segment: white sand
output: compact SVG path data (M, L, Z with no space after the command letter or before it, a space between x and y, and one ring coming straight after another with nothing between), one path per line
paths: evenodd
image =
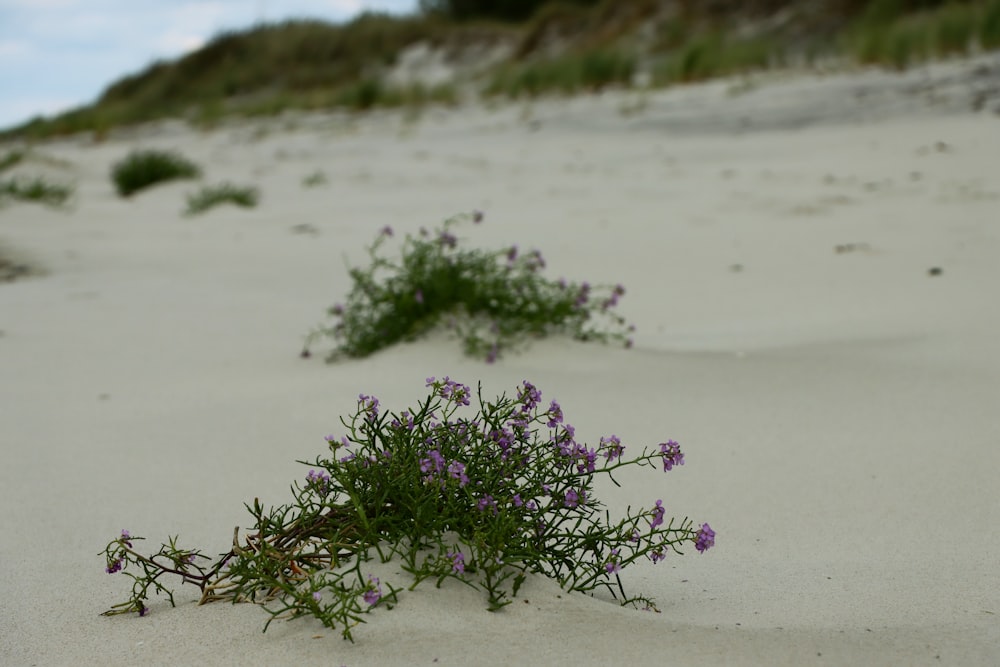
M731 82L668 91L429 113L413 124L396 114L275 121L203 133L167 125L96 144L84 139L46 144L37 149L70 165L26 165L77 181L77 203L69 213L20 204L0 210L0 246L46 269L47 275L0 286L0 663L7 665L257 664L334 665L824 664L989 665L1000 663L1000 415L1000 118L990 109L970 112L965 63L896 77L872 73L772 82L734 97ZM197 607L191 587L179 589L177 610L158 600L148 618L98 616L126 594L127 580L106 575L98 551L123 528L157 541L179 533L183 544L224 552L235 525L248 525L244 501L286 502L289 483L306 472L295 460L315 456L362 391L399 410L421 397L425 376L446 374L498 394L528 378L560 403L584 440L615 432L633 449L674 437L684 445L688 465L665 476L649 471L629 476L627 489L601 489L615 512L663 497L670 513L710 522L718 533L716 549L624 571L626 585L659 600L661 615L619 608L606 600L562 593L552 582L532 580L514 606L490 615L481 596L457 586L408 592L397 609L376 612L351 645L310 619L278 624L261 634L266 615L253 605ZM462 357L456 344L436 338L334 366L296 356L303 336L350 287L343 260L361 262L364 247L384 224L409 233L475 207L487 212L485 224L464 230L470 243L541 248L553 276L626 284L623 312L639 327L634 351L550 339L492 366ZM194 219L178 215L193 184L164 185L125 202L113 194L109 166L137 146L178 149L207 168L207 180L258 184L264 198L254 211L223 208ZM304 189L301 180L321 168L328 185ZM937 99L911 82L940 81Z

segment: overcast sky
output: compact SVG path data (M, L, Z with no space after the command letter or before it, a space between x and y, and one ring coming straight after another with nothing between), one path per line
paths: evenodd
M0 128L17 124L39 114L49 114L93 101L108 85L124 75L140 71L156 59L173 58L198 47L222 30L245 28L262 21L270 22L293 18L316 18L341 22L366 9L403 13L415 10L416 0L0 0Z

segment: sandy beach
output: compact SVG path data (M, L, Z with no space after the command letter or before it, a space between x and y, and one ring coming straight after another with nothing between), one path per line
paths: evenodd
M1000 55L891 73L868 71L818 75L772 75L671 89L410 113L295 115L199 130L175 123L43 143L18 171L76 183L76 197L66 211L16 203L0 209L0 253L35 268L35 275L0 284L0 663L7 665L169 665L1000 665L1000 416L1000 96L980 95L1000 78ZM173 535L212 554L228 550L234 526L249 524L244 502L286 503L292 482L364 391L395 411L416 402L428 376L449 375L495 396L528 379L559 402L585 442L614 432L636 450L674 437L684 445L687 464L668 476L640 471L599 491L614 513L663 497L668 514L712 523L716 548L625 570L625 585L657 600L661 614L618 607L609 597L565 593L549 580L530 578L515 604L490 614L482 596L456 584L407 592L395 610L377 610L349 643L310 618L263 627L268 615L253 605L198 605L194 587L178 587L176 610L157 598L148 617L99 615L127 595L128 580L107 576L99 551L124 528L156 545ZM461 229L467 244L542 250L551 276L626 286L621 312L637 326L634 350L549 338L490 365L463 356L457 343L442 335L388 349L364 360L323 363L327 342L300 360L303 338L351 287L346 266L364 262L364 248L385 224L404 235L474 208L485 212L484 224ZM134 148L174 148L204 167L205 181L257 185L261 203L251 211L223 206L197 218L181 216L192 182L176 182L121 200L109 180L110 167ZM326 183L304 188L303 180L319 171Z

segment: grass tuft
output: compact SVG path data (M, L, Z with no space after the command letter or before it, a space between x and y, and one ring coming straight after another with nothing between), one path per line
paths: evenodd
M170 151L148 150L138 150L132 152L124 159L113 166L111 177L120 196L127 197L139 191L157 184L173 180L198 178L201 173L199 167L179 154Z
M215 186L207 186L195 193L188 196L185 214L190 216L200 214L223 203L228 203L245 208L252 208L256 206L259 200L259 191L253 187L241 187L226 183Z
M0 202L8 198L20 201L33 202L55 207L62 206L73 195L74 189L71 185L51 183L40 177L31 178L13 178L0 181Z

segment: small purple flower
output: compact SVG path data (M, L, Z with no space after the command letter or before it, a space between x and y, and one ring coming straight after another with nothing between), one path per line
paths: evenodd
M487 354L486 359L487 364L493 364L496 360L498 356L499 352L499 346L495 341L491 346Z
M446 400L462 405L469 405L469 399L471 392L469 387L451 379L446 375L441 383L434 383L438 390L438 394Z
M609 462L620 458L624 450L620 440L615 434L607 437L601 437L599 447L603 455Z
M604 566L607 574L613 574L619 572L621 568L619 560L619 549L612 549L609 559Z
M582 492L578 493L575 489L569 489L565 492L564 503L566 507L574 508L583 503L583 499L586 494Z
M308 485L312 487L320 493L326 493L330 479L329 474L323 470L318 471L311 469L310 470L306 477Z
M417 289L414 294L414 298L417 304L424 304L424 296L422 290Z
M421 472L430 475L442 472L445 468L445 459L438 450L434 449L427 452L427 457L420 460L420 468Z
M506 254L508 263L513 263L516 259L518 255L518 249L517 245L512 245Z
M668 440L668 442L659 445L661 452L664 472L669 471L676 465L684 465L684 456L680 449L679 444L673 440Z
M363 599L369 606L373 606L381 599L382 595L379 579L369 574L368 581L368 586L363 595Z
M120 539L127 547L132 548L131 538L132 538L128 530L123 529L120 535Z
M554 428L563 421L563 413L560 405L556 400L552 400L549 407L548 414L549 419L547 423L547 427Z
M653 518L650 524L650 529L653 530L663 524L665 509L662 505L662 500L658 499L653 510Z
M150 613L150 609L141 603L138 604L140 604L139 613L140 617L144 617Z
M322 596L321 592L317 591L312 593L312 597L314 601L318 603L322 601Z
M333 305L329 310L330 314L337 316L342 315L345 311L345 307L341 304L338 303Z
M665 559L665 553L662 547L650 552L649 557L651 561L655 564Z
M119 558L113 563L105 568L106 573L111 574L118 572L122 569L123 563L123 559Z
M537 406L541 399L541 393L533 384L526 380L522 381L522 388L518 398L522 405L521 412L531 412Z
M512 499L512 504L516 507L520 508L524 504L520 494L515 494Z
M715 545L715 532L707 523L704 523L698 530L695 541L695 546L698 551L703 553Z
M448 467L448 472L450 477L459 481L459 486L463 487L469 483L469 479L465 472L466 468L464 463L457 461L453 461Z
M465 572L464 555L460 552L447 552L445 556L451 560L452 568L453 572L461 574Z
M393 235L393 230L391 226L387 225L380 230L381 234L388 237L392 237Z
M480 511L484 511L490 508L495 516L498 512L495 500L491 495L487 494L480 498L477 503L477 509Z
M591 289L590 283L584 282L581 286L574 304L575 308L582 308L588 302Z
M472 212L472 220L474 224L478 224L483 221L484 216L483 212L477 209Z
M546 267L546 263L540 251L536 249L531 251L528 255L525 264L528 271L535 272Z
M367 413L366 418L367 421L372 422L378 418L379 410L379 400L375 397L362 394L359 394L358 403L360 410Z
M452 248L456 247L457 243L457 237L450 233L446 231L442 231L439 236L438 241L442 247Z

